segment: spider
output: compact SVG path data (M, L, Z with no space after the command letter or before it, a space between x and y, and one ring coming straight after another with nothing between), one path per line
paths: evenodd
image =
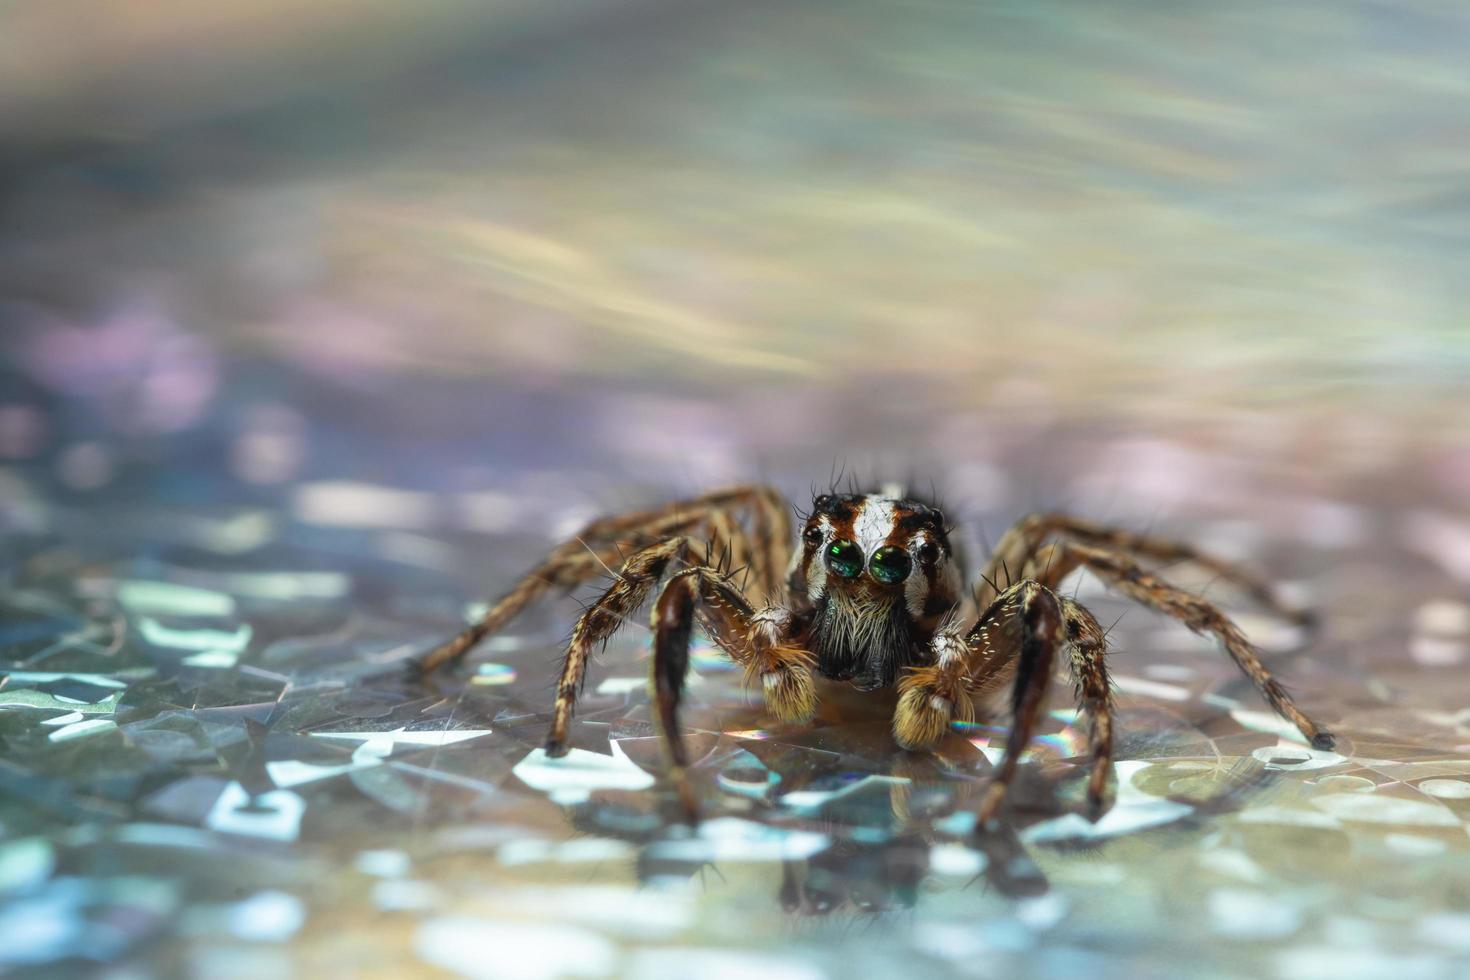
M695 624L760 687L768 711L784 723L807 722L816 710L815 674L868 692L897 686L892 735L904 750L932 750L954 722L972 721L979 705L1009 686L1012 723L1001 760L977 810L978 827L994 822L1038 721L1058 657L1066 656L1089 729L1086 811L1093 820L1107 810L1112 798L1113 719L1104 631L1086 607L1057 590L1064 577L1083 567L1122 594L1217 640L1269 704L1318 749L1331 749L1335 738L1300 711L1234 623L1212 603L1167 582L1140 562L1189 562L1235 584L1268 609L1302 624L1308 616L1281 603L1267 586L1241 569L1178 542L1104 526L1062 514L1029 515L1003 534L968 596L943 512L894 488L875 493L817 494L793 549L791 510L777 490L744 484L650 509L593 520L522 578L472 626L425 655L415 666L426 672L458 659L552 589L569 589L598 575L626 554L610 586L582 614L571 631L544 750L552 757L566 754L569 725L590 657L653 594L651 688L671 774L689 819L697 818L679 712ZM743 570L749 590L736 581Z

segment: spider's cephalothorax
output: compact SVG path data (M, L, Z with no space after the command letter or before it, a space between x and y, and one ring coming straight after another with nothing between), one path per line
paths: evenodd
M928 642L942 618L959 603L961 584L941 512L922 503L874 494L825 495L817 497L793 558L787 584L792 603L809 622L807 646L816 657L815 669L825 677L850 681L861 690L870 690L894 684L900 669L927 663Z
M1109 528L1059 514L1031 515L1003 535L970 593L966 593L941 512L900 494L826 494L816 497L793 550L789 507L767 486L739 486L653 509L594 520L514 585L478 622L425 656L418 666L425 671L455 660L551 589L575 587L623 558L615 580L575 623L561 672L546 749L551 756L565 753L571 717L592 652L655 592L651 689L680 796L691 816L696 806L685 772L689 761L678 718L695 624L759 686L769 711L784 722L807 722L816 710L815 674L850 683L864 691L898 684L899 695L893 721L894 740L907 749L935 747L953 722L971 721L983 696L1010 682L1013 724L995 777L978 811L982 826L996 815L1034 729L1059 660L1065 660L1074 678L1082 713L1090 722L1089 812L1096 817L1107 807L1112 777L1112 709L1104 632L1086 608L1056 590L1065 577L1084 567L1123 594L1216 639L1273 708L1318 749L1331 748L1334 739L1296 707L1236 625L1213 604L1158 577L1154 566L1188 561L1243 589L1262 605L1294 620L1307 618L1280 603L1269 588L1242 570L1175 541ZM746 569L750 589L738 584L730 568Z

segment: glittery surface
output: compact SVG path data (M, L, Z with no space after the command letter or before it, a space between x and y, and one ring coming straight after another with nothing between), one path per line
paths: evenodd
M702 977L1221 976L1453 978L1470 973L1470 469L1465 221L1466 20L1449 5L1200 8L1172 14L1124 5L884 5L598 6L571 17L516 6L446 11L408 29L388 7L274 5L210 22L167 7L156 22L99 3L86 64L67 58L47 5L15 6L1 38L25 38L0 100L9 146L0 278L0 968L21 976ZM685 720L703 823L679 823L647 701L648 631L631 622L593 666L564 760L542 753L555 670L582 591L537 606L454 670L412 681L403 670L588 517L759 478L804 506L835 469L936 487L972 563L1022 514L1048 508L1185 538L1262 571L1322 617L1311 635L1257 614L1217 582L1167 570L1228 607L1304 707L1339 735L1335 752L1305 746L1209 643L1078 576L1067 583L1110 629L1119 716L1116 806L1095 823L1080 815L1084 732L1060 683L999 830L976 836L972 815L1007 732L1004 715L956 726L933 757L898 752L887 731L892 701L826 685L812 725L777 724L713 647L697 641ZM149 66L178 44L213 53L164 82ZM269 13L321 46L303 54Z

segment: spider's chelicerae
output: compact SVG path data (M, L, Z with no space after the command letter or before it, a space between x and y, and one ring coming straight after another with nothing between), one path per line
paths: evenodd
M765 486L736 486L654 509L597 519L558 547L472 626L428 654L418 665L428 671L459 658L549 590L574 588L625 556L612 584L575 623L560 676L546 749L552 757L566 753L569 724L593 648L600 645L659 588L652 611L652 689L671 769L691 817L696 806L684 772L689 760L677 717L688 669L691 632L696 623L763 693L767 710L786 723L809 721L816 708L815 675L850 683L862 692L898 685L892 733L899 746L916 751L935 747L952 722L973 720L977 703L1010 682L1013 719L1001 763L977 813L982 825L994 818L1034 730L1059 656L1067 657L1090 732L1087 801L1094 818L1106 809L1111 797L1113 729L1104 632L1087 608L1056 590L1064 578L1081 567L1142 604L1217 639L1270 705L1320 750L1333 747L1334 738L1298 709L1236 625L1212 603L1165 581L1143 563L1190 562L1238 585L1269 609L1300 622L1306 617L1280 603L1269 588L1242 570L1180 543L1054 514L1029 516L1004 533L968 597L942 512L899 493L826 493L816 497L793 550L790 509L779 493Z

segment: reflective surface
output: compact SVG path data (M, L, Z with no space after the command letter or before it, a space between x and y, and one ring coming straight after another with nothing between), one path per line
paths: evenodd
M1274 571L1323 611L1326 630L1301 653L1271 657L1303 702L1340 735L1339 753L1311 751L1266 711L1224 656L1182 629L1133 610L1112 631L1122 727L1116 807L1094 825L1075 812L1083 743L1065 696L1056 697L1004 831L974 839L971 813L1005 731L988 723L955 730L934 759L894 750L885 699L828 688L814 725L774 727L711 648L698 647L688 722L706 820L694 833L679 825L664 787L645 694L647 632L629 627L592 673L567 760L550 764L540 752L559 644L577 608L566 600L529 615L457 672L411 683L401 667L472 613L478 587L502 588L548 544L539 528L563 523L604 490L541 469L536 479L564 491L494 496L514 534L463 527L491 491L431 495L361 483L309 482L281 488L282 504L218 507L188 488L167 508L151 492L129 504L120 488L42 493L43 480L8 471L3 688L4 957L13 965L133 963L138 970L256 976L293 970L392 974L435 966L472 976L685 975L692 956L718 970L838 977L850 961L920 975L1216 972L1371 975L1407 958L1423 976L1450 976L1463 966L1470 920L1463 906L1470 790L1464 661L1470 614L1440 567L1464 556L1438 549L1464 518L1394 509L1345 483L1331 500L1236 458L1255 490L1214 513L1169 526ZM992 536L1027 500L1001 490L1037 479L1031 451L936 471L958 508ZM1077 486L1137 448L1058 428L1039 434L1052 456L1095 458ZM1267 649L1283 650L1302 638L1249 615L1242 618ZM1109 623L1128 607L1085 579L1079 594ZM1158 442L1184 469L1226 458ZM425 464L450 475L463 465L441 458ZM188 472L169 472L168 487L187 487Z
M1249 5L1170 12L1117 4L710 5L450 6L406 25L395 7L269 4L232 14L108 3L9 5L0 15L0 571L0 967L21 976L918 977L1224 976L1454 978L1470 971L1470 441L1465 390L1467 24L1454 5ZM402 671L587 518L749 479L775 482L799 508L838 471L936 488L975 569L990 543L1026 512L1051 508L1188 539L1264 572L1321 613L1321 631L1300 636L1182 568L1167 571L1235 612L1303 706L1340 736L1336 753L1309 751L1211 645L1080 578L1068 583L1111 630L1120 719L1117 805L1095 825L1077 813L1083 740L1061 682L1001 830L976 837L970 816L1006 733L1004 716L954 730L934 757L899 753L887 733L891 703L829 685L813 725L775 726L708 646L698 648L686 719L705 820L694 830L676 821L645 696L648 632L631 623L593 669L564 762L539 753L574 598L538 606L456 671L414 682Z

